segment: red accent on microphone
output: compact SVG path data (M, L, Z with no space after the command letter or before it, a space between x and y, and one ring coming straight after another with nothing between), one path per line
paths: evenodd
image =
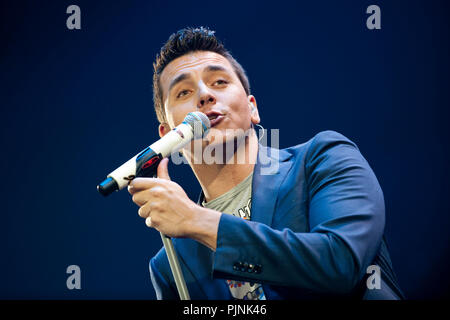
M145 169L151 166L157 161L160 159L156 156L152 158L147 161L142 167L142 169Z

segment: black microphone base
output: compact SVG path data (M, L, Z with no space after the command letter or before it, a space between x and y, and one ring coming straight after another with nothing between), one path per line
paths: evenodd
M97 188L98 192L104 196L107 196L113 192L119 190L118 185L116 181L110 177L108 177L108 178L98 185Z

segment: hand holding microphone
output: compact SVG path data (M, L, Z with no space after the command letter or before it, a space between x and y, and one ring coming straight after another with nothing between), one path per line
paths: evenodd
M145 149L108 175L106 179L98 185L97 189L102 195L106 196L129 185L129 191L133 196L133 200L140 208L138 212L140 216L146 219L147 226L156 228L160 231L161 237L178 292L181 300L189 300L190 298L177 255L170 237L179 237L188 236L205 238L205 232L200 231L207 225L208 231L213 231L205 243L215 250L217 230L208 226L208 222L217 228L221 213L200 207L190 200L182 188L174 182L170 181L167 168L168 159L161 160L167 157L174 151L178 150L188 143L193 139L201 138L209 130L211 125L207 116L200 112L192 112L187 115L183 122L160 139ZM158 178L136 178L139 177L154 177L157 172ZM212 211L204 217L205 210Z
M128 186L128 191L132 196L132 201L139 206L138 215L145 219L146 226L154 228L166 236L175 238L184 237L190 238L199 241L214 250L216 246L216 240L217 228L221 213L216 211L199 206L189 198L181 186L175 182L171 181L168 171L168 158L163 158L157 167L157 178L149 178L141 177L133 179ZM204 232L204 228L208 229L208 233Z
M198 112L192 112L187 115L182 123L169 132L159 140L154 143L126 162L121 166L109 174L105 180L97 186L98 191L105 197L114 191L120 190L129 185L128 191L132 195L132 199L139 207L138 215L146 219L147 226L154 228L169 237L189 237L198 240L211 248L215 250L216 242L214 230L210 227L211 235L205 237L205 232L200 231L207 225L217 226L221 213L196 205L187 195L180 185L170 180L168 172L168 159L164 159L194 139L203 137L210 127L210 121L204 113Z
M140 207L138 211L139 216L145 219L146 225L155 229L170 237L194 237L196 221L205 217L201 213L203 208L199 206L190 199L180 185L175 182L171 181L168 172L168 159L163 159L159 164L157 171L158 178L137 178L132 181L128 187L128 191L132 196L132 201Z

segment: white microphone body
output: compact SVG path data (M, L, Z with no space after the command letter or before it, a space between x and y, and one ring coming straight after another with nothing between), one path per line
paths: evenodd
M129 180L136 176L137 168L139 164L138 157L145 152L149 152L153 151L155 155L161 155L161 159L167 157L174 151L178 150L193 139L193 132L189 125L182 123L174 129L161 138L126 162L121 166L106 176L113 178L117 183L120 190L127 186ZM180 133L181 133L185 136L183 137Z
M97 186L98 191L105 196L115 191L121 190L128 185L130 181L139 176L154 176L156 173L156 169L160 161L164 158L170 156L171 153L179 150L193 139L202 137L210 128L210 123L208 118L202 112L194 112L188 114L183 122L158 140L113 171L107 175L107 179Z

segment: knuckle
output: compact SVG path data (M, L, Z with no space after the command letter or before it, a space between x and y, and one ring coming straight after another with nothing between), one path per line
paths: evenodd
M152 212L159 212L161 207L160 203L158 202L152 202L151 204L151 208Z
M152 196L157 197L161 197L163 195L163 191L161 187L155 187L150 190L152 195Z

